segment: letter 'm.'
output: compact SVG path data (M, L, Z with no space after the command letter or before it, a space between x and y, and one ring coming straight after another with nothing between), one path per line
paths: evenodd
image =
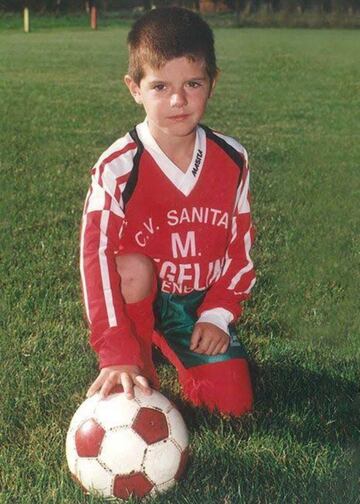
M189 231L186 236L185 243L184 245L182 241L179 233L172 233L171 237L173 258L192 256L196 256L196 252L195 233L194 231Z

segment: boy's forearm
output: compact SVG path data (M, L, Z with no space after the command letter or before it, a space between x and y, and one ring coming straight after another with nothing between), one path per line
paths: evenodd
M241 303L250 297L251 290L254 285L256 280L254 266L249 254L253 241L253 231L249 213L245 218L247 222L245 234L241 232L242 225L238 227L238 237L230 244L228 251L228 255L231 259L231 263L227 270L220 279L211 286L198 310L199 317L210 312L210 316L222 317L222 324L224 324L230 319L229 323L239 318L242 312L242 307Z
M93 349L99 354L99 364L101 368L113 365L135 365L142 366L142 362L139 344L134 334L129 320L124 310L124 303L120 288L120 277L117 271L115 261L118 235L122 220L117 216L110 213L106 216L106 227L104 223L104 212L90 212L84 216L81 249L81 273L84 298L90 331L90 343Z
M215 317L219 320L222 319L222 324L229 323L239 318L242 312L242 302L249 298L252 289L256 280L254 268L251 259L245 261L234 258L232 266L220 279L211 286L198 310L198 317L207 316ZM217 325L224 330L219 324L214 324Z
M109 292L104 292L102 279L100 278L97 263L98 253L97 251L92 254L88 255L84 263L85 280L83 286L84 290L86 289L86 301L88 308L89 325L90 333L90 344L99 356L99 364L100 368L115 365L133 365L142 366L140 347L124 309L124 302L121 295L120 288L120 279L115 266L108 272L109 280L109 284L116 285L109 299ZM86 278L91 279L86 283Z

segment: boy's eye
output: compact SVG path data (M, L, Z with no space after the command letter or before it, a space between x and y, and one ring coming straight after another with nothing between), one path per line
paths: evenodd
M199 82L195 81L189 81L188 84L189 87L196 88L201 86L201 84Z
M152 88L158 91L163 91L161 90L165 89L165 85L163 84L157 84Z

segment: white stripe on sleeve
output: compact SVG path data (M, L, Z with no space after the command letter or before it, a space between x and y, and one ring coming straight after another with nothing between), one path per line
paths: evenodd
M83 288L83 292L85 308L86 313L89 323L91 322L90 318L88 298L87 291L86 281L86 277L84 267L84 236L87 223L87 217L88 216L84 215L82 221L81 235L80 246L80 270Z
M228 287L229 290L234 290L236 286L239 282L244 274L249 271L251 271L253 267L253 263L251 259L249 254L251 246L251 237L250 228L245 235L244 238L244 242L246 257L248 262L247 263L232 279Z
M250 213L250 207L248 199L249 185L249 172L248 170L247 174L243 188L242 188L237 208L238 208L238 214Z
M109 325L109 327L113 327L117 325L117 323L114 305L112 292L110 283L110 279L108 263L105 251L107 247L108 239L106 233L108 225L109 217L109 211L103 211L101 216L100 227L102 231L100 236L99 257L101 276L104 295Z

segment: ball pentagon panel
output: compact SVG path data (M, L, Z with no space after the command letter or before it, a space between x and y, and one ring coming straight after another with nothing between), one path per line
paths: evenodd
M179 481L185 470L187 463L189 455L189 449L188 447L183 451L181 453L181 457L179 466L176 474L174 477L175 481Z
M133 430L139 434L144 439L147 444L152 444L163 440L167 438L169 434L169 430L166 415L160 411L146 407L141 407L132 425Z
M114 481L113 492L114 496L123 499L128 499L132 495L141 498L148 494L152 490L154 486L145 475L144 473L140 472L127 475L120 475L116 476Z
M101 446L105 433L103 427L92 418L90 418L79 425L75 432L75 445L77 453L79 457L97 457L101 450Z

